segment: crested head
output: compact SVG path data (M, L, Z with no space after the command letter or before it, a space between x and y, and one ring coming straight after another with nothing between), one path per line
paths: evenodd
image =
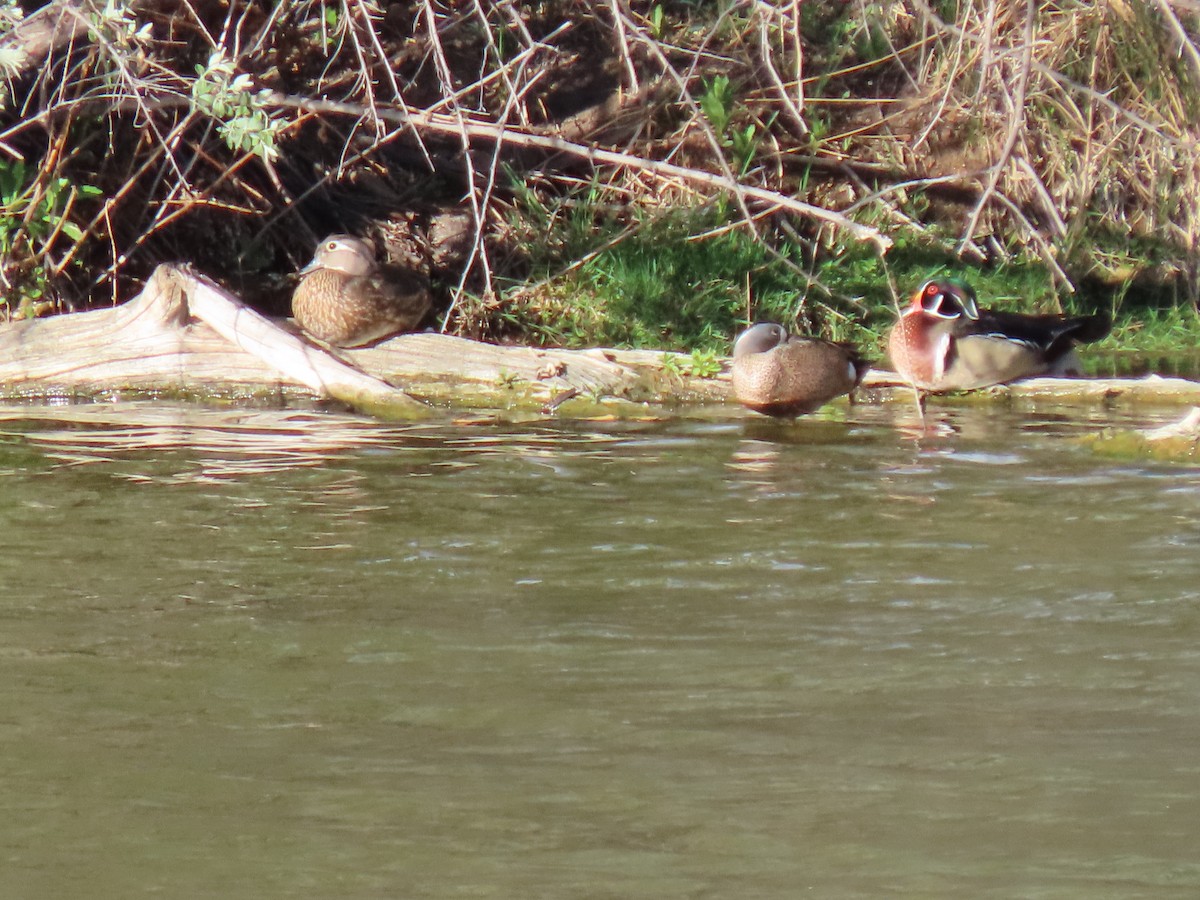
M974 291L966 282L950 279L935 279L926 282L913 294L909 308L905 310L904 315L923 313L941 319L979 319L979 313Z
M758 323L744 331L735 341L733 349L733 357L738 358L751 354L767 352L786 342L789 336L788 331L781 325L774 323Z
M371 274L377 268L372 245L367 241L353 236L342 234L334 234L325 238L318 247L312 260L301 271L301 275L320 269L332 270L352 277Z

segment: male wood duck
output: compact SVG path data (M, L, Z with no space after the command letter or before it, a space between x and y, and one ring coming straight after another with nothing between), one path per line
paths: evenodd
M323 240L310 263L300 270L302 278L292 297L293 314L300 327L315 338L335 346L352 347L368 344L399 332L413 329L430 308L431 299L428 285L423 278L412 273L392 270L382 271L376 262L372 246L366 241L349 235L333 234Z
M889 336L889 356L898 373L921 393L977 389L1036 375L1078 374L1078 361L1072 351L1076 344L1098 341L1108 334L1112 324L1106 314L1082 316L1028 315L979 309L973 289L955 280L930 280L913 294L910 305L904 310Z
M774 323L758 323L745 331L736 339L733 350L732 381L735 398L750 409L772 416L795 416L813 411L830 400L850 392L860 383L868 368L867 363L852 349L844 345L815 338L792 335L782 326Z

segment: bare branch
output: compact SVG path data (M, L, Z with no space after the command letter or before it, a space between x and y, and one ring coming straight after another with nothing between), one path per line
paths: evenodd
M960 240L959 253L963 250L973 238L981 215L988 201L995 191L1004 169L1007 165L1025 122L1025 98L1032 61L1034 29L1037 12L1037 0L1026 0L1026 11L1021 62L1014 91L1009 102L1011 119L1008 131L998 157L993 163L983 192L969 218Z
M789 24L794 35L800 34L798 16L789 23L785 18L782 10L760 0L756 5L758 24L757 34L759 59L775 90L775 94L795 132L802 137L809 135L809 129L803 115L803 95L799 41L795 42L793 52L797 54L794 64L796 71L795 81L798 97L796 101L791 97L772 59L770 37L770 25L777 15L780 20L778 27L781 33L787 33ZM792 2L792 11L794 15L798 13L798 3Z
M741 201L772 206L831 224L857 239L871 242L883 253L893 242L876 229L856 222L837 212L800 201L776 191L744 184L729 176L637 156L632 154L596 148L557 137L516 131L494 122L450 116L416 110L406 115L415 127L436 133L459 136L470 146L471 141L496 142L553 153L565 153L594 165L611 165L637 172L643 172L663 181L676 180L726 191ZM270 96L270 102L278 107L356 115L362 114L359 105L328 101L317 101L275 94ZM385 119L393 114L381 107L378 114Z

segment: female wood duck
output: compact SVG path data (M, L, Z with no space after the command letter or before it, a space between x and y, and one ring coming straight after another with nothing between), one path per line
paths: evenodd
M904 310L889 336L889 356L898 373L922 393L977 389L1036 375L1078 373L1078 361L1072 351L1076 344L1095 342L1107 335L1112 324L1106 315L1073 316L1016 314L979 309L972 288L955 280L930 280L913 294L910 305Z
M367 241L347 235L333 234L322 241L310 263L300 270L302 278L292 297L293 315L301 328L314 337L329 344L342 347L363 346L399 332L413 329L430 308L431 298L427 283L418 275L389 269L385 274L377 264L372 247Z
M738 401L752 410L772 416L794 416L813 411L825 403L855 389L868 369L866 362L847 346L814 338L791 335L783 326L772 323L758 323L745 331L736 339L733 350L732 379L734 395Z

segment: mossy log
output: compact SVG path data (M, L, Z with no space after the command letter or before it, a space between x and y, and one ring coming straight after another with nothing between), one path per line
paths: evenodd
M1100 455L1123 459L1143 459L1196 464L1200 459L1200 407L1193 407L1180 421L1150 430L1128 429L1106 429L1098 433L1084 436L1080 441Z
M118 307L44 319L19 321L0 326L0 396L11 398L68 397L88 400L116 394L231 397L330 398L384 418L420 418L437 406L493 408L519 406L591 413L601 398L669 404L701 400L724 401L728 390L725 379L702 379L667 371L659 351L570 351L491 345L440 334L404 334L368 348L332 351L311 342L289 323L266 319L207 278L183 265L160 265L138 297Z
M1176 377L1167 377L1151 374L1134 378L1043 377L1032 378L980 390L930 397L930 404L1015 403L1028 406L1047 405L1099 406L1182 405L1200 404L1200 382ZM913 398L912 390L893 371L872 370L862 384L866 392L895 399Z
M688 375L690 356L653 351L593 349L576 351L493 345L445 335L426 333L401 335L368 348L331 351L309 341L290 323L267 319L188 266L164 265L156 270L142 292L130 302L114 308L0 325L0 397L100 399L120 395L300 399L331 399L387 419L421 418L438 406L465 409L525 408L572 416L638 414L649 404L673 408L694 404L731 404L728 375L705 378ZM1034 379L966 396L970 401L1077 405L1200 403L1200 382L1153 376L1137 379ZM912 392L887 371L872 371L861 390L869 401L910 402ZM933 402L960 402L959 398L934 398Z

